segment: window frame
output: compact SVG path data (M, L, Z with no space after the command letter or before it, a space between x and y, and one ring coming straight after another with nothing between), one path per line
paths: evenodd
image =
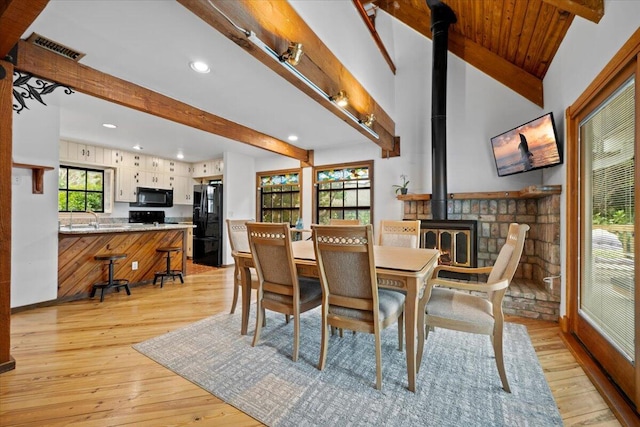
M264 177L291 174L298 174L298 195L299 201L298 212L298 216L294 218L293 214L289 222L292 227L296 225L297 218L303 218L303 174L301 168L294 168L290 169L285 169L256 172L256 215L257 221L265 222L262 215L263 214L262 199L263 192L262 179ZM292 211L296 208L282 208L281 206L280 211L288 210ZM289 193L294 194L294 190Z
M99 213L104 213L108 212L107 207L108 203L107 188L108 187L106 181L109 177L104 169L90 168L82 166L64 164L60 164L58 171L58 198L61 191L66 191L66 210L58 210L58 213L70 213L69 206L69 191L80 192L84 192L85 209L79 212L85 212L88 210L87 205L87 195L90 194L101 193L102 205L100 210L93 209L94 212ZM90 172L97 172L102 174L102 191L90 190L87 189L87 180L85 177L85 186L84 190L69 190L69 170L76 170L84 172L88 174ZM65 169L67 170L67 177L66 188L60 188L59 183L60 170Z
M344 163L330 164L318 166L314 166L312 172L312 181L313 188L312 195L313 223L319 224L319 210L320 206L318 205L319 191L317 177L319 172L325 170L355 168L368 168L369 174L368 180L370 183L369 189L370 193L369 198L369 210L370 224L374 224L374 191L375 187L374 180L374 160L366 160L362 161ZM344 209L355 209L351 206ZM355 207L356 211L358 206Z

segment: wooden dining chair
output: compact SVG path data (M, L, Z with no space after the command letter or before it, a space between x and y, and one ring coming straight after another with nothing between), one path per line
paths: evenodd
M250 252L249 242L247 233L246 222L253 221L252 219L228 219L226 220L229 239L232 255L238 252ZM234 270L234 291L232 304L230 314L234 313L237 305L238 297L241 286L241 278L240 269L234 256L234 261L235 265ZM252 289L258 289L258 281L252 277Z
M259 281L258 290L256 325L252 346L256 345L259 340L264 317L264 310L266 309L292 316L294 325L293 361L297 361L299 350L300 315L322 304L322 291L318 280L304 277L298 277L291 246L290 224L286 223L267 223L247 222L247 228L250 248Z
M322 334L320 358L318 368L322 371L326 364L328 343L329 327L343 328L351 330L375 334L376 371L376 388L381 390L382 382L381 359L381 331L394 323L398 323L398 347L402 351L403 341L403 318L405 297L403 293L378 288L374 256L373 230L371 224L360 226L326 226L312 225L314 246L322 290Z
M496 363L504 391L510 392L503 359L503 330L504 318L502 307L504 295L517 269L522 253L526 235L529 225L512 223L509 228L505 243L501 249L493 266L476 268L449 266L439 266L435 268L432 276L428 281L423 297L419 303L419 316L424 318L424 327L419 328L418 335L417 369L419 369L423 353L423 347L431 328L443 328L472 333L489 335L493 345ZM444 272L478 274L489 274L486 282L477 282L452 280L439 276ZM470 294L474 291L487 295Z
M357 219L330 219L329 221L329 225L360 225L360 221Z
M380 226L378 236L378 244L382 246L392 246L418 248L420 247L420 230L421 220L380 220Z

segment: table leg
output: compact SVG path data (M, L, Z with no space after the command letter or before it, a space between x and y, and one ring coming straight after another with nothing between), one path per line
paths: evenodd
M241 335L247 335L249 316L249 311L251 300L251 275L250 271L248 267L240 267L241 281L241 304L242 302L241 313L242 317L241 322Z
M409 391L416 392L416 336L417 324L418 290L416 278L407 278L407 291L405 305L405 333L408 385Z

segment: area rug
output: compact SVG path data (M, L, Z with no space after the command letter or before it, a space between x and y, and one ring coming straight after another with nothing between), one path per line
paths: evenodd
M425 353L417 379L417 393L408 391L405 353L397 350L397 330L395 325L385 330L382 339L383 384L381 392L375 389L376 367L373 335L362 333L330 337L325 371L316 369L320 347L320 313L317 309L302 315L299 361L291 361L293 324L286 324L283 316L267 312L267 323L257 347L251 347L252 335L240 336L240 314L222 314L210 317L183 328L135 345L136 350L263 423L272 426L560 426L562 421L524 325L505 324L505 363L512 394L502 391L489 337L439 329L431 333L425 346Z

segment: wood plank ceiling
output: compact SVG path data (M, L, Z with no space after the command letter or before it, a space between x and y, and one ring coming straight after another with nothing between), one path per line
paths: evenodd
M576 15L597 23L604 14L604 0L443 0L457 15L457 22L450 27L449 38L449 51L541 107L544 107L542 82L560 45ZM431 38L430 23L430 10L425 0L360 0L370 16L375 16L375 10L379 8L425 36Z

